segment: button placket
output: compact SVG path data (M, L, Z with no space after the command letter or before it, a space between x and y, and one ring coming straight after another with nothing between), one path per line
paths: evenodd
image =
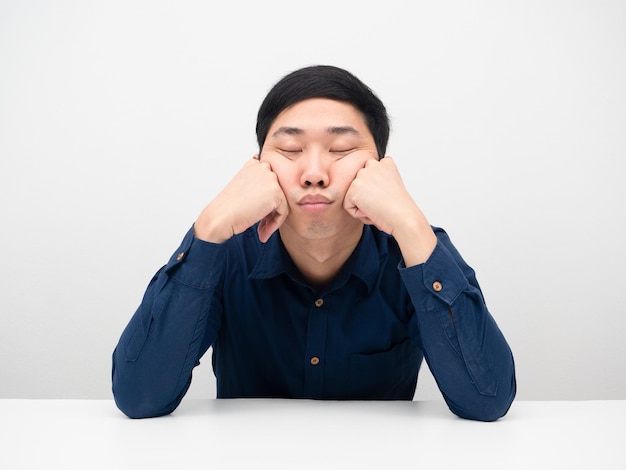
M312 356L310 360L310 364L314 366L319 365L320 361L319 357L315 356ZM324 305L324 301L323 298L319 298L315 300L314 305L318 308L322 307Z
M304 359L305 371L304 395L310 398L322 398L324 386L324 362L326 343L328 315L328 311L325 301L322 297L314 297L310 300L311 304L308 321L306 347Z

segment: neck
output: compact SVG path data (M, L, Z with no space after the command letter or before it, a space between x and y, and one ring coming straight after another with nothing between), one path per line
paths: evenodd
M361 224L355 229L335 234L327 238L315 239L303 238L288 227L280 227L280 236L287 251L298 269L310 284L320 291L336 276L356 247L362 235L363 225Z

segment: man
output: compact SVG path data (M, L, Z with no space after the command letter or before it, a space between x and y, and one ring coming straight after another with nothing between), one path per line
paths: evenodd
M463 418L492 421L505 415L516 392L513 358L509 346L486 307L473 271L463 260L442 229L432 228L405 188L394 161L385 155L390 126L384 105L367 86L349 72L332 66L311 66L289 73L272 88L259 109L256 132L260 150L204 209L171 259L152 279L139 308L124 331L113 355L113 393L119 409L132 418L168 415L179 405L191 382L192 370L211 346L218 398L265 397L324 399L413 399L420 363L425 358L451 411Z

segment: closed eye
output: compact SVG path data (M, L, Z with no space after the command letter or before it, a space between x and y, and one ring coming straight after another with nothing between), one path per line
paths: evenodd
M331 153L340 154L346 154L351 152L355 150L354 148L349 148L347 149L331 149L330 151Z
M277 148L278 153L279 153L285 158L289 160L293 160L297 158L302 151L301 149L287 149Z

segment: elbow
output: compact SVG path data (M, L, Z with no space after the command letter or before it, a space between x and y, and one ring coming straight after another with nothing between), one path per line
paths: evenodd
M112 390L115 404L120 411L128 417L133 419L150 418L170 414L177 406L164 406L158 403L152 394L144 393L140 390L122 386L114 380Z
M460 418L478 421L489 422L496 421L505 416L509 410L514 400L516 393L516 388L515 377L513 376L509 387L500 387L500 390L495 395L477 395L465 403L461 404L455 404L448 400L448 406L452 412Z
M155 390L162 390L162 387L155 386L155 384L145 383L137 379L136 374L131 374L123 368L117 368L114 360L112 374L112 392L115 404L120 411L128 417L133 419L148 418L163 416L172 413L176 408L182 399L182 395L173 400L159 393L155 393Z
M118 383L114 379L112 390L115 404L120 411L128 417L133 419L152 418L167 415L173 412L181 401L182 397L176 399L172 402L163 396L159 396L153 392L147 391L150 389L143 387L134 387L124 386Z
M460 418L477 421L490 422L496 421L505 416L509 409L512 402L503 405L499 403L487 404L480 406L476 406L468 409L468 408L461 409L450 407L451 411Z
M132 419L138 419L158 417L170 414L173 410L169 410L154 406L155 405L146 400L127 399L129 397L122 398L118 395L114 393L115 403L118 408L123 414Z

